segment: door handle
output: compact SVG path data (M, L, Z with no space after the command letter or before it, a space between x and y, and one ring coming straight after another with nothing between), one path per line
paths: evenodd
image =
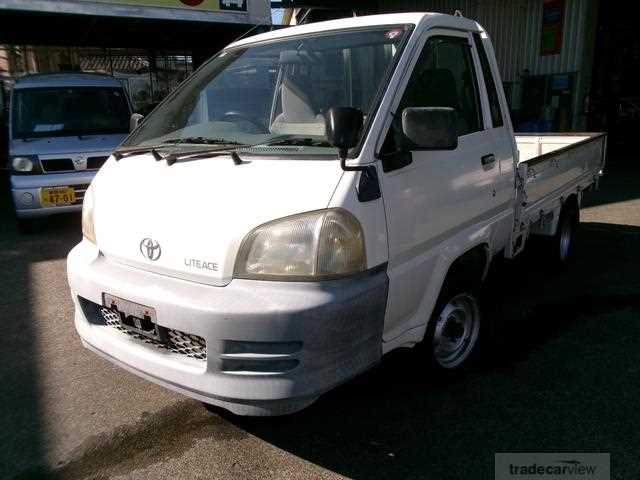
M491 166L495 163L496 159L494 154L488 154L481 157L481 162L482 166Z

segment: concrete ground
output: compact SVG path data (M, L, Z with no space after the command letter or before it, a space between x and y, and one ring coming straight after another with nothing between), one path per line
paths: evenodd
M287 418L251 419L208 413L200 404L146 382L106 362L82 348L72 325L72 307L66 283L65 255L81 236L77 217L49 221L42 233L26 236L17 233L5 203L0 220L0 391L0 479L124 479L267 478L294 479L351 477L361 479L418 478L490 478L495 451L610 451L614 478L640 478L640 409L637 401L640 389L640 172L612 172L603 182L601 192L586 197L575 264L567 271L553 274L544 264L544 258L532 252L514 262L498 265L492 273L488 291L498 333L487 361L476 370L452 379L427 377L419 356L410 350L390 354L376 369L328 394L309 409Z

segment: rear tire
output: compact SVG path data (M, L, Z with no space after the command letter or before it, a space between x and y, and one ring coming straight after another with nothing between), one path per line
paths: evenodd
M460 285L443 289L431 319L422 345L433 369L440 372L449 372L465 370L478 359L482 327L481 305L479 296L474 289L467 285Z
M549 250L550 257L554 266L560 268L564 267L572 261L577 231L579 223L579 209L574 205L567 204L562 208L555 235L551 239Z

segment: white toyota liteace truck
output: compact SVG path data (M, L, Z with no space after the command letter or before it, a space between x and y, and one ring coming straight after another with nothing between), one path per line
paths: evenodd
M83 240L68 256L68 274L75 308L75 326L85 346L118 365L149 380L202 401L245 415L279 415L305 408L326 391L368 369L391 350L423 344L425 365L445 371L463 368L475 359L487 322L479 301L479 288L493 258L518 256L532 235L546 237L549 262L569 259L583 193L596 187L605 159L605 134L530 134L514 137L491 43L481 25L468 19L440 14L417 13L370 16L300 26L246 38L229 46L202 67L156 109L125 141L97 174L83 201Z

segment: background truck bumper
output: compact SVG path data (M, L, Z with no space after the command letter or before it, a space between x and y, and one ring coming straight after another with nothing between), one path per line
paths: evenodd
M42 217L62 213L81 211L84 194L95 175L96 171L91 170L68 173L33 175L12 175L11 180L11 193L16 212L17 218L31 218ZM53 187L64 187L66 186L75 188L76 201L73 205L49 207L43 207L40 201L40 193L42 188Z
M75 307L75 326L85 346L113 362L149 380L202 401L219 406L241 415L282 415L302 409L333 387L362 372L380 360L382 353L382 334L386 303L388 279L384 267L346 279L321 282L278 282L234 280L224 288L195 283L151 273L115 263L101 255L95 246L85 240L73 249L68 258L68 274ZM185 347L171 350L162 345L131 334L105 323L101 308L103 292L156 309L157 324L187 340ZM189 342L193 337L206 341L206 358L192 358Z

